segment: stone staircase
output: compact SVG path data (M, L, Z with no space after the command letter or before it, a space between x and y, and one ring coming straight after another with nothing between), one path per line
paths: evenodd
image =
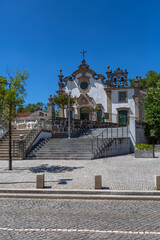
M89 129L82 132L70 139L66 138L53 138L41 141L36 145L28 155L29 160L30 159L52 159L67 160L71 159L84 160L93 159L99 156L100 156L100 152L108 145L112 143L112 139L104 139L100 138L98 141L98 148L97 145L97 141L95 141L95 137L103 132L105 130L102 128L100 129Z
M93 158L92 149L92 142L87 139L83 139L73 138L69 139L65 138L51 138L53 139L48 139L48 141L45 140L45 144L43 146L41 141L41 147L39 147L39 145L30 153L28 157L30 158L43 159L68 159L91 159Z
M5 134L5 136L0 139L0 160L8 160L9 158L9 134L7 134L9 133ZM12 157L13 155L13 141L15 140L19 140L19 137L22 133L24 137L26 135L27 135L29 131L30 130L19 130L13 129L12 132ZM18 160L18 158L14 158L12 159ZM15 151L18 151L18 149L16 150L15 148Z

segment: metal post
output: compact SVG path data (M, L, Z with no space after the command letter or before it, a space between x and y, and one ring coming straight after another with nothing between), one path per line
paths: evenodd
M103 131L102 133L102 144L103 142Z
M117 127L117 139L118 137L118 125Z
M111 126L111 139L112 137L112 124Z
M123 125L122 127L122 139L123 137Z
M70 97L71 91L69 91L69 95L68 104L68 137L70 140L71 132L70 129L71 131L70 126Z

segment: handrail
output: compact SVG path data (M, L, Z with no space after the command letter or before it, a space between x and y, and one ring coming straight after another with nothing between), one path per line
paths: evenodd
M24 138L23 140L24 142L24 150L26 151L28 146L30 142L32 142L38 133L42 130L51 130L51 128L46 127L46 123L49 123L50 127L51 125L51 121L47 119L42 119L38 120L38 121L30 131Z
M101 147L103 144L105 140L106 143L106 140L115 138L121 138L128 137L128 129L128 125L119 125L112 127L112 124L110 128L108 128L104 129L104 130L92 139L92 153L94 153L94 142L96 142L96 149L100 147L99 145L99 141L100 139L102 140ZM127 128L126 131L126 135L124 132L124 128ZM116 130L114 135L113 129L117 129ZM120 128L122 129L120 134Z
M42 130L50 130L51 132L52 128L51 120L45 119L40 119L29 132L25 137L18 141L15 141L14 145L14 149L17 143L18 145L19 153L20 157L24 158L26 156L27 152L31 145L34 141L37 136Z
M0 134L0 135L2 138L4 134L5 136L5 134L8 130L8 121L6 120L4 120L3 124L0 125L0 129L2 130L2 134Z

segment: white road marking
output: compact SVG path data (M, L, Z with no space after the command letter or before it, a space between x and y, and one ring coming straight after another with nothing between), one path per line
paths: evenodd
M35 228L36 229L26 228L0 228L0 231L16 231L23 232L27 231L32 232L50 232L81 232L98 233L105 233L122 234L130 234L137 235L135 234L144 235L160 235L160 232L143 231L126 231L119 230L121 231L115 230L105 230L89 229L62 229L56 228L58 229L47 228L43 228L39 229Z

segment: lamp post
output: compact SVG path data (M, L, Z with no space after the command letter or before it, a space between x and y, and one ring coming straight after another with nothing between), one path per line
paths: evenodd
M70 102L71 90L69 90L68 94L69 92L68 99L68 137L70 140L71 135L71 131L70 122Z

